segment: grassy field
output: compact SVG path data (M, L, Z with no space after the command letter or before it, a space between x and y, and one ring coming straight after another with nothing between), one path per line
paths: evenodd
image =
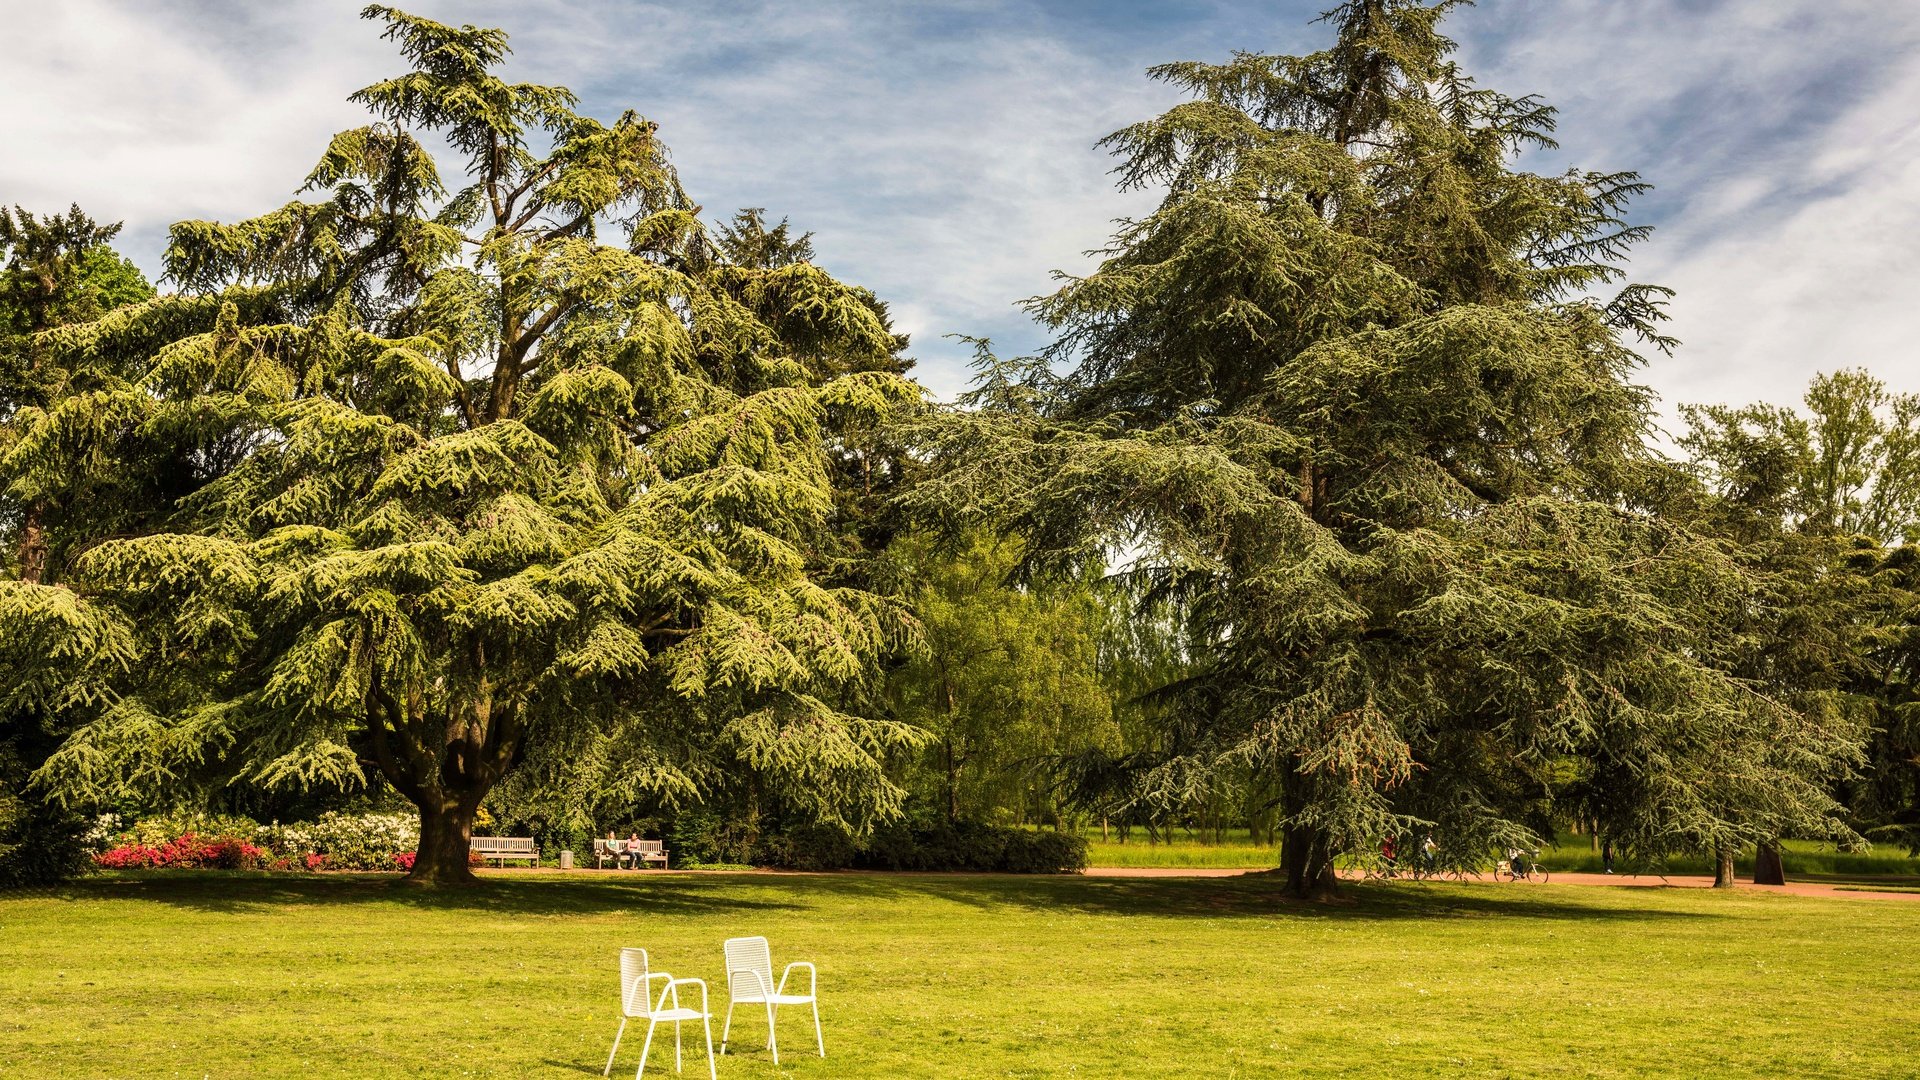
M54 893L0 900L0 1074L7 1077L596 1076L615 1026L615 947L642 944L673 972L720 981L719 942L728 935L765 932L783 957L818 961L830 1059L806 1055L802 1014L788 1014L782 1068L772 1066L752 1021L720 1070L727 1077L1502 1076L1914 1076L1920 1054L1911 1008L1920 997L1920 903L1659 889L1475 885L1356 886L1344 905L1298 905L1277 898L1271 878L1121 879L847 875L537 875L505 871L472 891L425 895L397 888L390 877L173 874L93 879ZM621 1050L621 1074L632 1075L638 1037Z

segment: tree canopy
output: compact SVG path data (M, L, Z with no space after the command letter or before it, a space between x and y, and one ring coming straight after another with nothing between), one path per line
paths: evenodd
M1109 137L1122 184L1163 190L1157 209L1121 226L1098 269L1030 305L1059 335L1042 364L988 360L969 411L928 425L936 476L910 496L934 520L991 519L1025 537L1030 574L1133 554L1126 576L1179 610L1197 670L1162 692L1184 712L1183 739L1140 767L1165 778L1249 763L1280 782L1288 881L1300 893L1331 890L1334 856L1428 828L1452 851L1526 843L1576 808L1554 800L1588 776L1608 793L1593 810L1616 839L1645 853L1729 843L1768 828L1844 831L1822 782L1848 754L1846 736L1736 675L1727 623L1760 583L1715 537L1661 511L1686 480L1648 449L1650 393L1632 382L1637 342L1663 348L1660 287L1624 283L1623 253L1647 232L1625 215L1642 182L1632 173L1531 174L1516 164L1525 149L1551 145L1552 108L1477 86L1456 64L1438 22L1455 4L1354 0L1328 13L1337 41L1311 56L1238 55L1227 64L1177 63L1153 69L1194 99Z
M507 38L500 30L449 26L377 5L368 8L410 67L354 94L375 122L335 136L302 187L314 196L235 224L187 221L173 227L165 264L180 292L43 336L51 356L102 368L97 389L26 417L8 468L47 490L111 482L123 447L157 435L188 442L193 474L162 520L132 536L94 530L73 537L61 580L12 587L0 602L0 619L57 643L49 657L9 657L33 675L11 693L39 695L70 732L39 775L56 794L86 803L217 774L261 785L342 784L374 771L421 808L418 881L463 879L471 818L485 793L515 767L576 774L671 802L695 795L716 770L750 770L799 812L859 827L899 805L879 758L914 735L860 710L877 685L877 661L905 644L912 622L898 602L842 583L850 542L836 516L836 458L885 415L918 400L879 302L812 265L781 229L770 235L794 258L743 257L757 218L713 238L680 184L654 124L629 111L608 123L578 113L567 89L503 80ZM445 179L427 138L451 147L462 169Z

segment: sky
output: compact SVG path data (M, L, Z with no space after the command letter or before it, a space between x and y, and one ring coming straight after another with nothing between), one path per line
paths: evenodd
M1180 100L1144 74L1148 65L1177 59L1224 60L1236 50L1298 54L1324 46L1330 29L1311 20L1330 0L1169 3L976 0L655 3L650 0L416 0L408 9L440 20L505 27L513 37L508 77L574 88L587 112L607 120L629 107L656 121L689 190L715 220L749 205L813 231L818 263L888 299L925 383L944 398L966 387L968 349L944 335L990 336L1004 355L1034 351L1048 340L1017 303L1050 289L1053 272L1084 273L1117 219L1149 210L1152 194L1116 192L1098 138ZM1636 169L1656 187L1636 204L1635 218L1657 227L1630 266L1633 279L1675 287L1672 328L1683 343L1671 358L1654 355L1641 376L1666 402L1796 402L1814 372L1864 365L1900 389L1920 390L1920 3L1846 0L1485 0L1449 18L1463 64L1484 86L1539 95L1560 108L1559 150L1523 161L1528 169ZM252 217L288 200L332 133L367 121L348 93L400 70L397 54L350 1L0 0L9 42L0 88L0 202L53 211L75 201L98 219L126 222L118 247L154 277L171 221Z

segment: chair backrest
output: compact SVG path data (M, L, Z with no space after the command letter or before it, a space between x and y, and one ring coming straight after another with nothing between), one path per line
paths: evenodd
M622 948L620 952L620 985L622 1013L627 1016L645 1016L650 1007L646 982L649 971L648 953L642 948Z
M749 992L762 991L770 993L775 989L769 943L763 936L728 939L724 944L729 989ZM757 985L749 978L742 984L736 984L735 971L747 971L758 972L765 985Z

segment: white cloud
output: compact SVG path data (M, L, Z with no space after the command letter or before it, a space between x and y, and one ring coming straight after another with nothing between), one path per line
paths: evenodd
M659 121L690 188L715 217L754 204L814 231L823 263L889 298L935 391L948 396L963 386L965 349L939 334L991 334L1012 350L1045 340L1011 305L1049 287L1049 270L1086 268L1081 252L1106 240L1112 217L1141 212L1151 198L1113 193L1096 138L1173 100L1140 74L1146 63L1182 57L1220 59L1233 47L1289 52L1318 47L1327 30L1307 23L1326 0L1303 0L1278 13L1256 0L1187 7L1057 5L1028 0L813 4L425 0L413 6L434 18L507 27L514 37L511 77L573 86L597 116L630 106ZM1661 229L1636 262L1635 276L1679 287L1674 325L1686 344L1674 359L1655 358L1646 379L1672 400L1794 400L1811 371L1857 362L1920 389L1920 366L1904 343L1920 338L1920 308L1904 298L1920 233L1920 152L1909 119L1920 82L1920 7L1856 0L1747 3L1682 0L1486 0L1449 23L1483 82L1511 92L1537 90L1563 108L1562 151L1542 164L1640 169L1661 187L1645 204ZM167 223L187 217L238 218L284 202L333 132L365 121L346 93L398 69L394 49L356 16L360 0L265 5L226 0L155 6L93 0L0 0L10 48L0 84L0 200L51 210L76 200L97 217L128 220L128 253L155 271Z
M1651 0L1575 0L1550 6L1495 0L1463 18L1462 26L1488 15L1504 32L1486 41L1469 39L1469 58L1505 91L1539 91L1563 109L1559 160L1598 168L1636 168L1660 187L1646 202L1659 226L1633 265L1634 277L1675 287L1672 330L1684 343L1672 358L1653 356L1643 378L1661 393L1670 422L1680 402L1797 402L1814 372L1863 364L1903 389L1920 390L1920 306L1910 301L1920 232L1920 137L1911 121L1920 79L1920 6L1854 0L1754 3L1676 3Z

